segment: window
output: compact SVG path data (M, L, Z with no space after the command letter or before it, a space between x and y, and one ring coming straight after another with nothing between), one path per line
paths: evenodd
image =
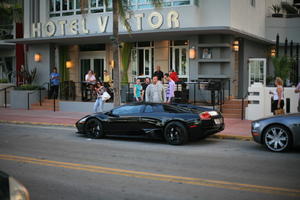
M52 17L65 16L77 14L81 14L80 0L50 0L49 11L49 16ZM84 4L84 9L89 13L95 13L108 12L112 11L112 0L108 0L108 6L105 5L103 0L87 0L87 2L85 6Z
M170 52L170 69L172 69L177 72L180 78L188 78L189 59L188 58L188 41L184 40L181 40L177 41L171 41Z
M123 115L134 114L141 113L142 109L143 109L144 105L126 105L128 106L124 106L114 109L113 108L112 114L115 115Z
M259 82L263 84L264 86L266 83L266 59L262 58L252 58L254 59L249 59L249 86L254 83L257 82Z
M50 0L49 11L49 16L52 17L65 16L72 15L81 14L80 3L81 0ZM108 0L108 5L105 5L104 0L86 0L87 2L85 6L84 6L88 13L94 13L111 12L112 10L112 0ZM152 1L144 0L129 0L127 5L130 10L152 9L156 7L150 2ZM162 5L162 7L171 7L180 6L191 5L191 0L163 0ZM195 0L195 5L198 5L198 0Z
M153 9L155 6L150 2L152 1L144 0L132 0L128 1L128 8L132 10L147 9ZM176 6L191 5L191 1L189 0L163 0L162 3L162 7L172 7Z
M138 77L150 77L152 76L154 61L154 55L153 42L138 42L132 50L131 57L131 64L132 72L133 76Z

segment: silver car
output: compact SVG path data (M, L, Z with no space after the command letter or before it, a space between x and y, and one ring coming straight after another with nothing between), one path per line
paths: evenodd
M300 113L295 113L297 114L280 115L261 119L253 121L251 125L251 131L254 141L258 143L263 144L270 150L276 152L286 151L292 147L300 146Z

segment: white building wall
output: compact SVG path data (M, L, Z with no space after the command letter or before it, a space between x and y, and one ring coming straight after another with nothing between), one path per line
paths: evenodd
M265 37L265 6L266 2L263 0L256 0L255 3L255 7L251 6L251 1L249 0L231 0L230 11L230 17L231 21L230 23L231 27L238 29L251 34L256 35L260 37Z

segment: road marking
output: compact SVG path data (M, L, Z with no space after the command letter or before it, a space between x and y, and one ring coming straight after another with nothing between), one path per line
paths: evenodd
M28 128L36 128L47 129L62 130L67 130L76 131L76 130L75 126L74 128L70 127L64 127L54 126L48 125L50 126L42 125L37 125L21 124L8 124L0 123L0 125L9 126L11 126L16 127L16 126Z
M18 156L5 154L0 154L0 159L34 164L46 166L59 167L63 168L104 174L117 175L138 178L154 180L186 184L211 187L225 189L254 192L273 194L278 194L288 196L300 197L300 189L291 189L278 187L274 187L258 185L247 184L232 182L213 180L198 178L186 177L169 175L138 171L121 169L111 168L100 166L83 164L77 163L63 162L43 159L39 159L31 157Z

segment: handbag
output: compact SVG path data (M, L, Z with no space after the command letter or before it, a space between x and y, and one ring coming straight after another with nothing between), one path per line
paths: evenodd
M275 115L284 115L285 114L285 110L280 108L281 109L276 109L275 111Z
M111 97L108 92L104 92L102 95L102 99L105 101L106 101L111 98Z

